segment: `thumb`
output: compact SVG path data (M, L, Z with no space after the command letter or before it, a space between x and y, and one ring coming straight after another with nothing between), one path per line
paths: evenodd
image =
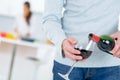
M68 37L68 41L73 45L75 45L79 42L74 38L70 37L69 39Z
M119 45L117 44L115 44L115 46L112 51L114 53L116 53L119 49Z

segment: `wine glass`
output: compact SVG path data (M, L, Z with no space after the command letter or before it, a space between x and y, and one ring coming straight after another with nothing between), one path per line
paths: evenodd
M58 75L62 77L62 78L66 80L70 80L69 77L70 74L74 68L75 64L79 61L75 61L66 74L64 74L58 73ZM88 54L88 51L89 53L90 54L86 56L88 57L85 56L86 59L87 58L91 55L92 51L90 51L89 50L93 42L93 40L90 40L85 50L84 49L85 52L83 53ZM79 48L79 50L80 50L80 49ZM82 55L82 52L81 53Z

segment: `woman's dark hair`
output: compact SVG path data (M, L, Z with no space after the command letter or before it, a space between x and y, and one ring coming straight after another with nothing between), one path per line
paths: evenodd
M25 3L24 1L24 5L25 5L29 6L27 7L30 8L30 4L27 0Z
M26 21L29 26L30 24L30 19L32 15L32 14L31 10L26 18ZM31 7L29 2L27 1L23 4L26 5L30 10L30 6Z

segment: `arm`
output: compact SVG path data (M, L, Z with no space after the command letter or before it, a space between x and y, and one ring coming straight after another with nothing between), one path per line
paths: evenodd
M24 35L20 33L18 26L18 20L16 20L16 23L14 25L13 32L16 36L17 37L19 38L24 37L29 37L30 35L30 33L28 33L24 34Z
M17 18L14 24L13 31L13 32L18 38L19 33L18 26L18 20Z
M63 7L64 3L64 0L45 0L45 12L43 18L43 28L45 31L47 35L48 39L49 39L56 45L57 49L57 52L58 50L61 54L63 52L61 52L63 49L64 55L65 56L73 60L81 60L82 58L83 57L73 55L76 54L80 54L80 53L79 51L74 49L74 47L77 43L77 41L75 39L71 38L67 38L65 34L63 29L62 28L61 22L62 14ZM62 54L61 56L63 56Z
M45 10L43 18L43 28L47 35L48 39L49 39L56 45L61 45L62 41L66 38L66 36L62 28L61 22L62 14L63 4L63 0L45 0Z
M45 0L45 11L43 17L43 28L48 38L49 39L57 46L57 50L58 48L60 52L61 50L61 46L62 42L66 37L66 36L62 28L61 22L62 14L63 7L64 3L63 0Z

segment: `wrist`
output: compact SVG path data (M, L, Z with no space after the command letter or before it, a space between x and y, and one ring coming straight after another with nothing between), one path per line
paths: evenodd
M67 39L65 39L62 41L61 50L62 54L61 52L63 58L65 58L65 54L63 48L64 41Z

